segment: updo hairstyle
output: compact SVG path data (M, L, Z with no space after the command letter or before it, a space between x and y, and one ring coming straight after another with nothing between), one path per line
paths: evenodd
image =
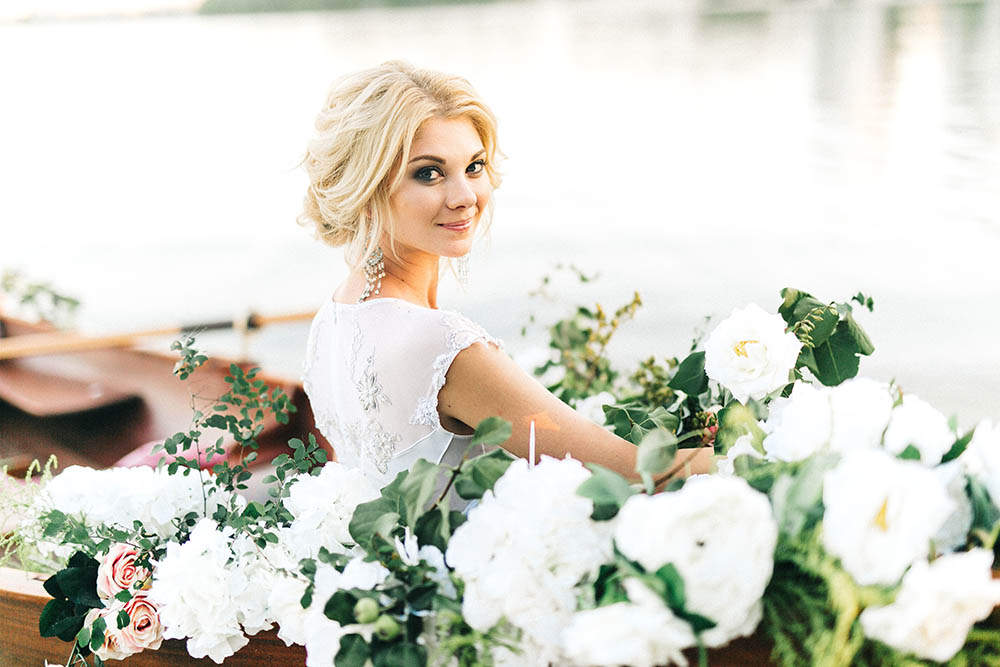
M347 76L335 82L316 121L317 136L309 143L304 162L310 181L299 223L314 226L317 236L333 247L345 246L345 260L354 269L370 256L385 230L393 237L393 223L389 210L389 198L402 181L413 141L421 124L429 118L467 117L476 129L486 152L486 174L495 189L501 180L495 164L498 155L496 118L466 79L429 70L416 69L404 62L393 61ZM492 200L483 214L482 229L487 228L492 214Z

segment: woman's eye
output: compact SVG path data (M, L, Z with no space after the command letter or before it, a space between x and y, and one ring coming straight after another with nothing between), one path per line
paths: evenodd
M423 181L433 181L437 177L443 175L438 167L428 166L418 169L415 173L415 179Z
M480 159L475 161L468 166L466 172L470 174L478 174L484 171L486 163L485 160Z

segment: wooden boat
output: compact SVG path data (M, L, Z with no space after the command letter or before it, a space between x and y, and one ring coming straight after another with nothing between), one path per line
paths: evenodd
M178 380L171 372L177 356L133 349L104 349L66 354L47 355L0 361L0 463L8 464L10 474L21 474L32 460L44 461L54 453L61 468L76 464L102 468L117 465L155 464L158 457L150 454L152 444L189 427L192 411L192 392L205 397L218 397L228 390L224 380L231 362L212 358L190 378L190 384ZM329 452L333 452L316 429L308 401L300 382L261 374L258 378L287 392L298 410L284 426L270 419L258 440L261 448L257 463L262 464L287 449L287 439L314 434ZM46 331L46 327L0 316L0 337L6 338ZM214 442L221 433L205 433L206 442Z

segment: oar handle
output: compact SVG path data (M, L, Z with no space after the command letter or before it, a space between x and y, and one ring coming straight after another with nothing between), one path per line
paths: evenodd
M315 316L315 310L275 315L261 315L251 314L244 320L229 320L143 330L126 333L97 336L86 336L71 332L51 332L21 335L0 339L0 360L52 354L69 353L135 346L144 338L160 336L174 336L202 331L236 328L243 329L255 329L271 324L308 320Z

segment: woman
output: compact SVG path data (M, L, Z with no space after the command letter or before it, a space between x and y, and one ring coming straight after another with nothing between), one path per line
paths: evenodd
M319 311L311 329L304 381L320 429L343 464L358 467L385 484L420 458L455 465L464 453L475 424L495 415L512 422L514 432L504 448L519 457L529 456L529 426L535 422L538 455L571 456L635 477L636 447L580 416L512 362L499 342L467 318L437 308L437 292L442 260L466 256L477 230L490 224L493 191L499 184L496 119L466 80L393 61L342 79L334 87L316 122L317 133L304 160L311 181L300 222L315 225L318 236L334 247L345 246L351 274ZM695 470L707 468L707 456L700 456Z

